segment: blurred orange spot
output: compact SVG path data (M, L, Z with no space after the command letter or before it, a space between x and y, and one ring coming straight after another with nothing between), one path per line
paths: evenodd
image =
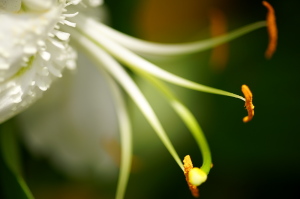
M121 161L121 149L120 144L117 140L111 139L105 139L107 140L102 140L100 143L101 147L108 153L115 164L119 167L120 167ZM132 157L131 172L134 173L140 171L143 166L143 163L141 159L137 156L133 154Z
M242 85L242 89L241 87L243 93L245 97L245 106L247 110L248 114L249 115L243 118L243 122L246 122L244 123L251 121L254 115L254 106L252 102L253 98L253 97L252 93L247 85Z
M186 155L184 158L183 162L184 164L184 174L186 178L187 183L191 192L194 197L199 197L199 191L197 187L198 186L193 185L189 182L189 178L188 175L189 171L193 168L193 165L191 159L189 155Z
M207 27L206 11L208 6L210 3L209 1L189 0L181 1L183 0L145 0L141 1L137 1L137 8L135 13L133 13L133 23L135 23L135 31L138 37L151 41L172 43L192 41L196 40L200 37L204 36L203 27Z
M226 17L222 10L215 8L210 10L209 16L210 20L210 29L211 35L212 37L216 37L227 33L227 22ZM212 66L214 69L219 71L224 70L228 61L228 56L229 52L228 49L228 45L227 43L218 46L214 48L212 52L210 61Z
M86 184L82 183L66 182L61 182L57 184L53 184L53 181L51 185L51 183L47 186L43 185L41 186L37 186L35 189L35 198L50 199L54 199L52 198L59 199L79 199L98 198L103 198L104 194L100 191L92 188Z
M265 57L268 59L270 59L274 53L276 49L277 45L278 33L276 22L275 12L273 8L267 1L263 1L262 4L266 7L268 11L266 19L267 23L268 32L269 36L269 42L268 47L265 53Z

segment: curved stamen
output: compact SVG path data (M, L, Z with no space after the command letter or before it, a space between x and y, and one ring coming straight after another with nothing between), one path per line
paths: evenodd
M116 42L137 53L141 53L144 55L153 55L162 57L163 56L175 56L193 53L203 51L224 43L230 41L255 30L267 26L265 21L256 22L233 31L221 36L199 41L177 44L164 44L146 41L132 37L117 31L109 27L104 24L99 23L91 18L87 18L82 14L77 17L78 25L84 25L87 29L92 29L100 34L105 36Z
M117 115L119 122L120 139L121 143L121 153L120 172L119 177L116 194L116 199L123 199L125 194L126 189L130 173L132 157L132 131L130 123L130 119L128 115L125 103L123 99L123 97L119 88L117 85L110 76L106 75L111 88L114 95L114 100L116 108L114 109L117 111Z
M83 36L78 32L74 30L70 30L75 39L74 41L78 44L97 62L99 67L103 66L109 74L113 76L115 80L119 83L132 99L136 104L155 131L161 140L181 169L183 170L183 165L177 153L167 135L156 115L152 108L140 90L128 74L119 63L93 42L87 38Z
M143 71L146 73L151 74L159 78L174 84L187 88L203 92L228 96L233 97L240 99L244 101L245 100L242 96L232 93L200 84L194 82L175 75L160 68L150 62L135 54L129 50L120 45L104 35L92 29L92 27L89 28L82 24L78 24L78 29L85 35L102 47L108 52L122 63L128 67L134 70L139 71Z

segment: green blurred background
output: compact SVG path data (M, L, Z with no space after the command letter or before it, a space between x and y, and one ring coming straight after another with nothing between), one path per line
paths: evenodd
M261 29L230 42L226 67L217 71L210 60L212 50L193 55L184 60L179 60L169 63L157 63L165 69L200 83L240 94L240 86L247 83L254 94L255 116L251 123L243 124L242 119L246 114L241 101L226 97L201 93L180 88L172 87L177 96L189 107L196 116L206 135L211 148L214 166L206 183L200 186L200 197L207 199L219 199L300 198L299 186L300 170L300 133L298 129L300 116L299 95L300 53L299 46L300 25L299 0L269 1L276 10L279 35L278 48L271 60L266 60L263 55L269 40L265 29ZM224 12L229 30L265 19L266 9L262 6L261 1L219 0L204 1L196 0L106 0L111 26L121 31L140 38L160 42L185 42L209 37L210 10L217 8ZM134 134L134 152L136 159L134 170L130 178L126 198L138 199L157 198L192 198L181 171L149 126L132 104L131 114L133 118ZM58 199L113 198L117 179L107 182L69 178L51 166L46 159L34 159L21 144L25 178L37 199L57 198ZM181 157L190 154L196 167L201 165L201 157L196 145L190 134L170 109L166 106L166 102L155 95L155 91L145 82L137 78L152 103Z

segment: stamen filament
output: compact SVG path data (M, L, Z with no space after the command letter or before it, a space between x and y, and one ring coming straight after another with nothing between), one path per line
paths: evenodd
M183 171L183 165L178 155L156 115L146 99L137 86L121 65L98 46L96 44L93 40L88 39L88 38L83 36L75 30L69 30L73 36L75 43L81 45L79 46L88 52L86 53L92 57L98 64L97 66L103 66L111 76L113 76L115 80L119 83L137 105L157 134L165 146L179 166Z
M120 139L121 143L121 154L120 171L117 188L116 195L115 199L123 199L124 197L130 174L131 165L132 159L132 131L129 117L127 113L126 106L119 88L118 87L108 74L107 75L107 79L114 95L115 109L117 111L117 115L119 122Z
M228 34L204 40L193 42L184 43L178 44L164 44L146 41L132 37L117 31L109 27L104 24L99 23L92 18L88 18L81 14L78 18L79 22L78 25L84 24L85 28L93 27L93 31L97 31L98 33L107 37L131 50L135 52L150 55L161 56L175 56L203 51L224 43L228 42L241 36L251 32L255 30L267 26L265 21L256 22L252 24L243 27L228 33Z
M141 70L148 73L153 75L159 78L174 84L187 88L203 92L228 96L240 99L244 101L244 97L229 92L199 84L183 78L175 75L160 68L137 55L120 45L110 39L104 35L99 35L99 33L94 30L86 28L87 27L79 24L78 28L82 33L88 37L93 41L94 41L100 46L126 66L134 70L139 71Z
M141 74L144 76L148 79L162 92L163 92L164 96L168 98L170 104L183 121L192 134L197 143L198 146L202 155L203 161L201 168L206 174L208 174L211 168L212 161L209 146L202 130L199 124L194 116L188 108L182 104L166 86L162 82L155 78L151 76L145 74Z

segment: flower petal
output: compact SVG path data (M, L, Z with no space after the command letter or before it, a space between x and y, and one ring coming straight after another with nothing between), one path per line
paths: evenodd
M43 91L47 90L54 79L60 76L62 70L67 66L73 66L76 55L73 50L67 44L62 42L60 48L55 41L60 39L49 38L49 32L54 31L57 23L61 20L61 16L64 11L64 4L59 4L46 12L13 14L14 13L1 13L0 16L1 25L0 30L0 114L0 123L13 116L23 110L35 101L41 95Z
M9 12L16 12L20 10L21 6L21 0L1 0L0 3L0 10L3 10ZM2 21L1 22L2 24Z

